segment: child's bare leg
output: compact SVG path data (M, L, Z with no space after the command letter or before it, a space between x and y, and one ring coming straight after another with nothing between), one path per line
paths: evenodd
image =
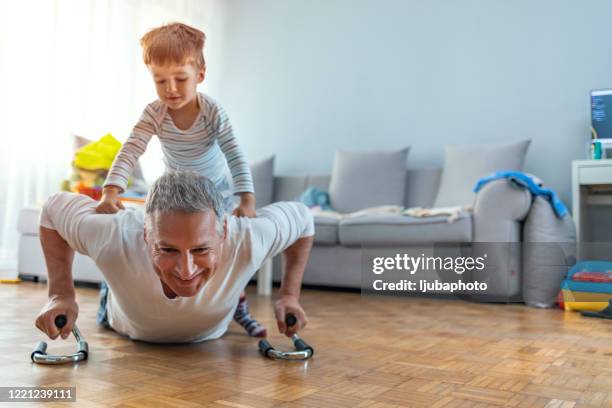
M240 299L235 312L234 316L234 320L243 327L249 336L256 337L266 337L267 331L265 327L261 325L258 321L253 318L250 313L248 307L248 303L245 292L243 291L240 296Z

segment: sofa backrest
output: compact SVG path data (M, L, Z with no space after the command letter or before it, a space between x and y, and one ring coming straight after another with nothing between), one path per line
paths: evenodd
M441 168L427 168L423 169L408 169L406 178L405 197L404 201L406 208L415 207L421 207L430 208L432 207L437 194L441 178L442 170Z
M409 208L418 206L425 207L430 207L432 206L436 196L442 173L441 168L432 168L430 169L408 169L406 173L405 202L405 207ZM323 190L328 191L330 182L330 175L307 175L303 176L274 176L273 201L294 201L309 187L316 187Z
M273 202L284 201L296 201L299 196L305 191L308 186L308 176L274 176L273 197Z

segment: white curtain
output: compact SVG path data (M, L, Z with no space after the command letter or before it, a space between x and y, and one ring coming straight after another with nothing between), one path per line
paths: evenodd
M149 29L167 22L180 21L207 30L214 21L214 0L74 0L0 1L0 77L2 84L0 95L0 270L16 270L18 233L16 229L19 210L24 207L39 206L51 194L59 190L61 180L70 174L73 133L96 139L111 131L119 140L125 140L145 105L156 98L149 74L142 62L139 38ZM161 162L155 158L153 167L160 168Z

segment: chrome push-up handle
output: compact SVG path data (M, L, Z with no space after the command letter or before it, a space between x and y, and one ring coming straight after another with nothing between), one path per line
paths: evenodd
M31 358L34 363L43 364L61 364L86 360L88 357L88 345L75 323L72 332L76 339L78 348L76 353L69 355L50 355L46 354L47 344L45 341L40 341L36 346L34 350L31 354ZM65 315L58 315L55 319L55 324L58 329L62 328L67 324L67 319Z
M314 353L314 349L303 340L296 334L291 337L296 351L284 352L276 349L266 340L259 340L259 351L265 356L273 359L286 360L305 360L310 358ZM292 314L287 314L285 321L287 327L291 327L297 323L297 318Z

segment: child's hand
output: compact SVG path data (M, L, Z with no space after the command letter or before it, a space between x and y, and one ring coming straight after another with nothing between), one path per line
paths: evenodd
M96 208L96 213L107 214L113 214L117 212L121 209L125 209L122 203L118 197L119 192L118 187L110 186L105 188L101 199L99 203Z
M96 208L96 213L107 214L113 214L117 212L121 209L125 209L123 205L119 198L115 197L109 197L103 194L102 198Z
M234 215L238 217L244 217L253 218L256 216L255 207L254 205L245 205L241 204L240 206L236 208L233 212L233 216Z
M233 215L239 217L243 217L254 218L256 215L255 206L256 208L255 196L251 193L242 193L241 196L240 205L233 211Z

